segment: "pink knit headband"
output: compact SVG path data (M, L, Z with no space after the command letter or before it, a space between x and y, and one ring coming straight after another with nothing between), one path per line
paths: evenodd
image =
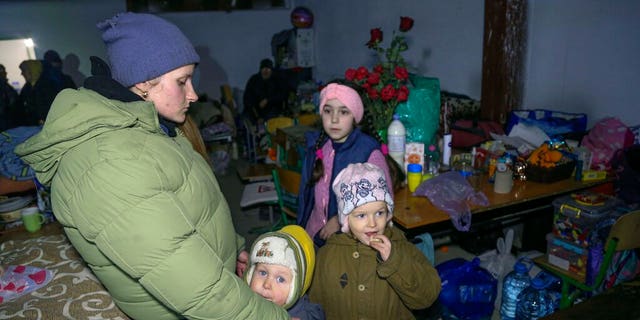
M347 86L334 83L331 83L322 90L320 94L320 104L319 108L320 112L328 100L336 99L343 103L351 112L354 116L356 123L359 123L362 119L364 110L360 95L353 89Z

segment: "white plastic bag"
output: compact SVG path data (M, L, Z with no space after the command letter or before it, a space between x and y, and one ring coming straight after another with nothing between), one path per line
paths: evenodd
M498 238L497 243L497 248L486 252L477 257L481 260L480 266L484 267L498 281L497 286L498 290L495 302L495 308L499 308L501 299L503 282L504 277L511 271L512 271L516 261L516 257L511 252L514 235L513 229L508 229L504 238Z
M508 229L504 238L499 238L497 241L497 249L491 250L484 253L479 256L481 263L480 265L489 271L494 277L500 281L502 281L503 277L512 270L517 258L511 253L514 235L513 229Z

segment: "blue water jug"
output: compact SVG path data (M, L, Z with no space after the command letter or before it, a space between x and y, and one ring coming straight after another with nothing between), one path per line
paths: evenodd
M546 290L546 284L544 280L536 277L531 281L531 285L522 291L517 302L516 319L521 320L534 320L550 314L553 312L553 304L552 297Z
M514 264L514 269L505 276L503 283L500 313L502 320L512 320L516 318L516 311L518 296L522 291L530 285L531 279L529 275L527 266L523 262L519 261Z

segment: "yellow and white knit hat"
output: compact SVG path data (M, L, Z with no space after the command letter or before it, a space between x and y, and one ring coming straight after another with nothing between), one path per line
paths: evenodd
M250 256L249 268L245 275L245 281L250 285L255 268L256 263L262 263L280 265L287 267L292 271L293 279L291 289L285 304L283 307L287 309L294 305L301 296L306 292L310 285L315 265L315 253L313 242L304 229L296 225L288 225L277 231L264 233L255 240L251 249Z

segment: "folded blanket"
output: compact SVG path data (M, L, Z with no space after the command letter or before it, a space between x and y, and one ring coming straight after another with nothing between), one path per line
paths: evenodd
M0 133L0 176L8 178L12 180L21 181L30 180L34 178L35 176L33 169L23 162L14 152L15 147L37 133L41 131L42 127L38 126L26 126L13 128Z

